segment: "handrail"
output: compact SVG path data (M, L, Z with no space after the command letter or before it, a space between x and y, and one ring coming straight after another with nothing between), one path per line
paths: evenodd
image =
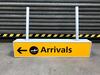
M6 5L4 6L9 5L13 5L20 6L18 5L23 6L100 6L100 3L20 3L16 2L18 3L14 2L0 2L0 5Z

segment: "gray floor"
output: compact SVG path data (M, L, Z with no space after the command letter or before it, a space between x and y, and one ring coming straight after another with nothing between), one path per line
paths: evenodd
M91 57L89 58L62 58L58 57L60 58L54 57L55 58L51 57L47 58L48 57L43 58L42 56L42 58L38 57L30 58L14 58L12 54L12 43L0 43L0 75L100 75L100 44L98 43L93 44L92 53Z

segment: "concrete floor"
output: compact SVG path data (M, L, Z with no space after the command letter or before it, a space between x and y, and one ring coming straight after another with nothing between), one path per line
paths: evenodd
M64 58L56 57L51 57L47 58L47 57L42 58L38 57L28 58L14 58L12 54L12 49L13 51L12 44L13 43L0 43L0 75L100 75L100 44L98 43L93 44L92 53L91 57L89 58L72 58L62 57Z

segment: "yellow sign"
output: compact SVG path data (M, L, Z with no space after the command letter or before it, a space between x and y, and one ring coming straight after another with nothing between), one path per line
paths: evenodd
M81 41L70 41L63 39L65 40L61 39L63 40L53 39L55 40L49 39L49 42L48 40L44 41L42 40L46 40L44 39L41 40L43 41L36 39L38 40L37 42L34 38L33 40L25 41L25 40L23 41L17 40L13 42L14 52L14 56L17 57L34 57L38 56L43 57L43 56L45 57L52 56L56 56L63 57L61 56L66 57L89 57L91 52L91 44L92 44L91 42L86 40L84 41L85 40Z

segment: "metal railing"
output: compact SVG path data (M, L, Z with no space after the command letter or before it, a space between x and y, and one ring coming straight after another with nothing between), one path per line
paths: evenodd
M40 6L38 5L43 6L100 6L100 3L23 3L9 2L0 2L0 5L6 5L4 6L9 5L13 5L20 6L18 5L23 6Z

